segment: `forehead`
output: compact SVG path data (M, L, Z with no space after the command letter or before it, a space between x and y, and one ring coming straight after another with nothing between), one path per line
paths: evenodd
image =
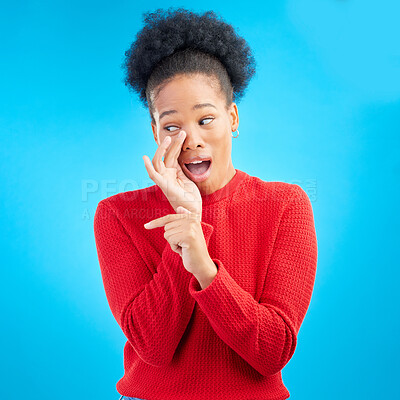
M218 82L215 78L208 77L203 74L191 74L189 75L178 75L174 77L169 81L161 86L157 96L154 100L153 103L157 111L163 111L164 108L172 107L191 108L194 104L210 102L217 106L225 101Z

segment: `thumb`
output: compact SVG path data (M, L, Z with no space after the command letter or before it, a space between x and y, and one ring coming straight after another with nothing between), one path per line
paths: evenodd
M191 212L182 206L178 206L177 208L177 212L178 214L182 214L187 213L185 214L190 214Z

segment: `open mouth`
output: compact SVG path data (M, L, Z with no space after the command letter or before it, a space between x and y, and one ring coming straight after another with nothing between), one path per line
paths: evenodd
M192 163L184 164L185 168L185 173L191 181L199 183L205 181L210 176L211 172L211 163L212 165L211 158L210 160L206 160Z
M186 164L185 165L190 172L194 175L201 175L203 174L209 169L211 162L210 160L206 160L208 161L204 161Z

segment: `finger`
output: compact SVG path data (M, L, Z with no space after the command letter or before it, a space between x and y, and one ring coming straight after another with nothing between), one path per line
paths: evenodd
M172 234L165 232L164 234L164 238L167 240L171 247L173 247L173 250L176 251L176 249L181 249L182 247L183 242L182 237L182 232L176 231Z
M162 160L162 158L167 150L171 142L171 138L170 136L166 136L157 149L152 160L153 165L155 170L161 174L164 170L165 166Z
M174 244L170 244L171 249L175 252L179 254L181 257L182 255L182 249L181 247Z
M177 212L181 214L186 213L186 214L190 214L191 212L182 206L180 206L177 208Z
M185 139L186 135L185 131L180 131L180 133L175 137L174 137L172 145L169 148L164 157L164 165L168 168L175 167L179 164L177 160L180 154L182 149L182 145Z
M162 175L161 175L154 169L153 165L150 160L148 156L145 155L141 158L143 158L145 165L145 167L150 178L159 186L162 184Z
M181 235L183 232L182 227L175 227L175 228L170 230L166 230L164 233L164 238L168 241L170 242L172 237L176 235ZM174 242L173 240L172 242Z
M183 218L187 218L187 214L169 214L154 220L147 222L149 223L144 224L145 229L153 229L153 228L165 226L167 223L175 221Z

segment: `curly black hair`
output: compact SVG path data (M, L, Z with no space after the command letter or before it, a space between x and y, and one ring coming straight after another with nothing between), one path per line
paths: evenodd
M125 70L124 84L131 90L138 93L144 106L149 108L153 120L153 107L151 99L151 93L158 93L162 86L177 74L204 73L209 77L218 79L221 90L225 93L227 106L242 97L252 77L255 73L255 59L247 42L235 32L233 26L227 23L213 11L207 11L202 14L198 14L183 8L174 9L171 7L166 10L160 9L142 14L145 25L136 35L136 39L125 53L125 58L121 67Z

